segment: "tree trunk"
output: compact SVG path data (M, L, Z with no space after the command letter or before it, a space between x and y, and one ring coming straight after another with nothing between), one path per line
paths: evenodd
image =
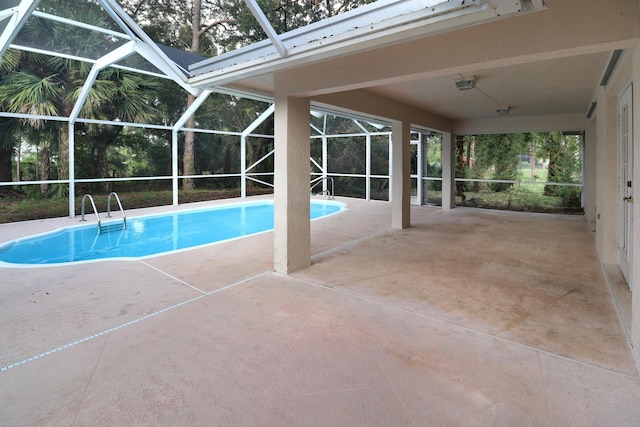
M0 182L12 182L12 152L11 147L7 147L4 145L0 145ZM0 194L9 192L12 187L4 186L0 186Z
M194 175L195 171L194 132L185 132L185 138L183 160L183 175ZM196 54L198 53L200 48L201 26L201 0L193 0L192 30L192 40L190 52ZM182 182L183 190L192 190L196 187L192 178L184 178ZM187 101L187 109L192 105L195 100L195 96L189 94ZM194 127L195 121L192 116L186 123L186 127Z
M456 177L460 177L463 178L465 173L465 166L464 155L465 151L464 146L464 141L463 137L456 137L455 143L456 151ZM456 182L456 196L462 197L462 203L464 203L464 192L465 182Z
M0 145L0 182L10 182L13 180L12 173L12 152L11 147L7 147L6 145Z
M530 164L531 176L531 180L534 181L537 179L536 172L536 149L535 140L532 138L530 142Z
M185 135L183 161L183 175L195 175L195 162L194 141L195 137L194 132L187 131ZM183 190L193 190L195 186L193 178L183 178L182 185ZM194 95L188 94L187 109L195 100ZM192 116L186 123L186 127L192 127L195 125L195 121Z
M109 176L108 165L107 146L106 142L101 138L99 138L94 141L94 146L96 151L97 171L100 178L105 178ZM101 186L103 191L110 192L112 189L112 182L101 182Z
M40 171L41 175L39 180L45 181L50 178L50 152L48 147L43 147L41 151L40 166L41 164ZM40 192L42 196L46 195L49 189L49 184L43 182L40 186Z
M60 123L59 139L58 146L59 146L58 153L58 179L62 180L69 179L69 128L67 124L63 122ZM67 117L70 113L70 110L67 115Z

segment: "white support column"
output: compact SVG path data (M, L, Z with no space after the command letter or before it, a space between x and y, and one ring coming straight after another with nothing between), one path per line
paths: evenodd
M393 201L393 190L392 192L393 186L393 138L392 134L389 134L388 139L388 156L389 160L388 165L388 174L389 178L388 189L389 187L388 196L388 201L391 202Z
M327 180L328 174L328 140L325 132L323 129L322 142L322 177L323 181L322 188L325 193L329 189ZM326 123L325 125L325 131L326 129ZM332 196L336 196L333 193ZM325 118L326 121L326 115Z
M423 161L423 147L424 133L419 131L418 135L417 146L417 160L416 158L417 170L416 189L417 203L418 207L423 205L424 192L423 194L423 170L424 166Z
M371 200L371 142L371 135L367 132L366 139L366 166L365 164L366 172L366 193L365 198L367 201Z
M429 196L428 185L429 181L425 179L428 177L429 168L429 154L428 156L429 148L429 138L426 133L421 134L421 139L422 153L421 157L422 171L421 183L422 193L421 205L427 205Z
M310 101L306 98L294 98L278 92L278 88L276 83L275 106L275 151L274 226L274 268L276 272L287 274L310 266L310 206L309 189L310 167Z
M171 153L172 177L172 204L177 207L179 203L179 188L178 177L179 173L178 156L178 132L175 127L172 132Z
M400 229L408 228L410 225L410 197L411 189L410 166L410 124L405 122L397 121L393 121L392 126L392 136L393 140L392 157L392 184L391 188L392 194L392 227Z
M455 136L450 133L443 132L442 137L441 163L442 167L442 209L447 210L451 209L455 207Z
M247 166L246 157L247 157L246 150L246 136L243 132L240 139L240 168L241 178L240 176L241 182L241 197L246 199L247 195L246 187L247 188L246 178L247 174Z
M75 149L75 126L73 121L68 122L68 134L69 166L68 164L69 170L69 218L75 218Z

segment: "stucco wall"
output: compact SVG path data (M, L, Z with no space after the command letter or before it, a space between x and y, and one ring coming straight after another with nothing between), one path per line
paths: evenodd
M635 184L633 192L633 196L636 201L634 205L633 220L634 225L633 242L633 246L635 250L632 267L634 272L632 280L632 288L634 291L632 294L632 331L633 353L636 365L640 370L640 257L638 256L640 253L640 144L638 143L640 136L640 42L633 51L632 72L633 81L637 82L634 86L633 112L634 122L634 174L633 179Z

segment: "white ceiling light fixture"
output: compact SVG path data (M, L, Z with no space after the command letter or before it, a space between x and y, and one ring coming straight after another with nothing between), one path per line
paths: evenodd
M472 76L472 77L459 80L455 81L455 86L456 84L457 89L462 91L469 90L475 88L477 80L476 78Z

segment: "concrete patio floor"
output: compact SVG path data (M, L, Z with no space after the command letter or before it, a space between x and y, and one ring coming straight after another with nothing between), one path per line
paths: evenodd
M412 228L392 231L389 203L344 199L350 209L337 215L312 222L312 267L288 276L273 273L272 233L139 261L106 261L72 266L37 268L0 268L0 424L4 426L40 425L367 426L635 426L640 425L640 383L621 321L603 273L584 217L515 213L459 208L447 212L431 207L412 207ZM0 241L75 224L78 220L58 219L0 225ZM129 216L158 210L128 211Z

